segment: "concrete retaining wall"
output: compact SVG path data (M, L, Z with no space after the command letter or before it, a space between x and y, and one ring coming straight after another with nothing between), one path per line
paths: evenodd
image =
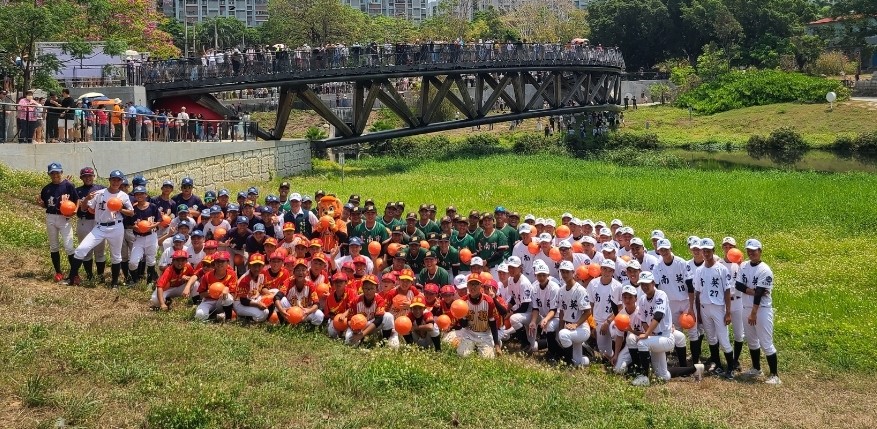
M310 144L304 140L288 141L263 141L219 143L211 142L95 142L60 144L0 144L0 161L13 168L44 173L47 165L52 162L61 162L66 173L76 175L79 169L85 166L95 167L99 177L106 177L112 169L119 169L130 177L140 173L149 180L150 188L159 187L162 180L173 180L176 184L182 177L189 176L202 185L249 180L267 181L274 177L284 177L311 169Z

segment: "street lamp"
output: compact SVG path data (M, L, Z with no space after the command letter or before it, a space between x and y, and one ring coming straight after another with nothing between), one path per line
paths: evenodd
M837 97L835 92L828 92L826 95L826 99L830 104L830 110L833 111L833 104L836 100Z

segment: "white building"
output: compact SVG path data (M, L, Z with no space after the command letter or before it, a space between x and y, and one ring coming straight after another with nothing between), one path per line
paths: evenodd
M201 22L209 18L218 17L233 17L243 22L249 27L259 26L268 20L268 0L159 0L159 4L164 14L181 22L186 22L190 23Z
M419 23L432 15L428 0L341 0L343 4L350 6L371 16L376 16L381 15L406 19L415 23Z

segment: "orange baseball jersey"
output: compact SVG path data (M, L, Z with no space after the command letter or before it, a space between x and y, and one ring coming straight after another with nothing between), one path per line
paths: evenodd
M362 279L361 277L359 278L354 278L349 282L348 287L353 290L354 290L356 294L362 294Z
M264 287L271 289L278 289L284 296L287 292L291 276L289 272L286 268L281 268L278 273L271 273L270 269L267 268L263 270L265 280Z
M363 314L369 322L379 317L382 318L385 312L385 308L386 304L384 299L380 295L376 295L370 304L366 302L364 295L359 295L354 297L348 305L349 309L348 319L356 314Z
M223 283L229 290L233 294L237 286L237 276L234 270L230 267L226 267L226 273L224 279L217 279L214 270L209 270L201 277L199 286L198 293L203 293L207 291L210 284L217 282Z
M319 302L319 298L317 293L315 284L307 280L301 288L296 287L293 281L290 285L286 296L291 306L309 307L314 304Z
M190 264L186 263L181 271L176 270L173 265L169 265L164 271L156 283L156 286L160 289L164 290L177 287L185 284L187 282L182 278L185 276L190 276L194 275L194 270Z
M345 288L343 295L341 297L337 297L334 291L327 296L325 300L325 307L322 311L331 317L347 312L349 303L354 296L356 296L355 292L349 288Z
M421 318L416 318L410 310L407 314L407 316L412 322L413 326L420 326L426 324L434 323L434 319L433 314L429 311L424 311Z
M485 294L481 294L480 298L476 300L472 299L467 295L462 299L466 301L469 307L469 312L467 316L469 329L475 332L487 332L490 330L489 321L496 321L496 309L493 300Z
M318 276L314 276L310 269L307 274L308 280L315 284L328 283L330 278L328 272L324 269Z
M236 290L234 290L233 295L235 299L245 298L258 299L261 293L261 290L265 282L265 277L262 272L255 276L252 276L250 271L247 271L239 280L237 284Z
M401 294L398 287L386 291L382 296L386 301L386 310L389 310L393 303L393 299L397 296ZM420 291L412 285L409 288L405 293L406 298L410 301L414 296L420 295Z

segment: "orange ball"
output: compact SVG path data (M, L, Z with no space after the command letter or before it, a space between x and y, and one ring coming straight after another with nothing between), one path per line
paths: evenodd
M577 241L573 241L572 244L572 249L574 253L583 253L584 251L583 245L579 242Z
M239 254L235 254L233 260L235 266L239 266L243 265L245 261L243 255Z
M340 314L337 314L332 321L334 329L338 332L344 332L347 328L347 319L344 313Z
M370 255L375 256L379 255L381 251L381 243L377 241L373 241L369 243L368 247L368 251Z
M73 202L68 200L61 202L59 210L62 215L69 217L75 214L77 209L77 205Z
M445 331L450 328L452 322L449 316L444 314L442 314L436 318L436 323L437 325L441 331Z
M170 224L172 220L171 216L164 214L166 215L162 215L160 226L163 228L167 228Z
M426 250L427 250L431 247L430 246L428 242L429 241L423 240L420 243L420 247Z
M388 246L387 251L390 256L396 256L398 253L401 246L399 243L390 243Z
M580 265L576 270L576 275L579 280L583 281L587 281L591 278L589 275L588 270L588 266L584 265Z
M487 271L483 271L480 275L480 277L482 284L486 284L488 281L493 280L493 277L491 273Z
M333 221L332 217L328 215L325 215L320 218L319 222L321 229L326 230L331 228L331 225Z
M223 239L226 236L227 232L225 228L220 227L213 230L213 235L214 239L219 240Z
M295 325L299 323L303 320L304 316L303 309L298 306L293 306L286 311L286 315L287 321L291 324Z
M361 314L355 314L349 321L349 327L354 331L360 331L366 328L368 322L365 316Z
M399 335L407 335L411 332L412 328L412 321L406 316L401 316L395 319L394 324L396 330Z
M591 263L588 267L588 275L593 278L600 276L601 272L601 268L599 264L595 263Z
M620 313L615 316L614 321L616 328L622 331L626 331L630 326L630 319L628 315Z
M138 233L145 234L149 233L151 230L151 223L145 220L139 220L135 225L135 229Z
M549 252L549 257L555 262L560 262L562 258L559 248L555 247L552 247Z
M685 313L681 315L679 320L680 324L683 329L690 329L694 327L696 323L695 318L690 314Z
M459 319L467 317L469 310L469 306L467 302L461 299L457 299L452 303L451 308L451 313L455 318Z
M268 323L274 325L278 325L279 323L279 318L276 312L272 312L268 319Z
M622 260L626 262L630 262L631 259L630 256L626 255L623 255L621 258Z
M107 205L108 210L112 212L116 212L122 209L123 205L122 200L116 197L113 197L108 200L106 205Z
M555 232L557 237L560 238L566 238L570 236L571 232L569 227L565 225L560 225L562 226L557 227Z
M330 292L330 285L327 283L321 283L317 286L316 291L319 297L323 297L328 295Z
M212 299L216 300L220 298L225 288L224 284L220 282L216 282L209 285L208 290L208 296Z
M267 307L268 306L269 306L273 303L274 297L273 295L263 295L261 299L262 304Z
M528 250L531 255L535 255L538 254L539 250L539 246L536 242L532 241L527 245Z
M735 263L739 264L743 262L743 255L742 251L736 248L731 248L727 253L727 259L732 262Z
M459 257L461 262L465 264L468 264L471 260L473 256L471 251L467 248L464 248L459 251Z

